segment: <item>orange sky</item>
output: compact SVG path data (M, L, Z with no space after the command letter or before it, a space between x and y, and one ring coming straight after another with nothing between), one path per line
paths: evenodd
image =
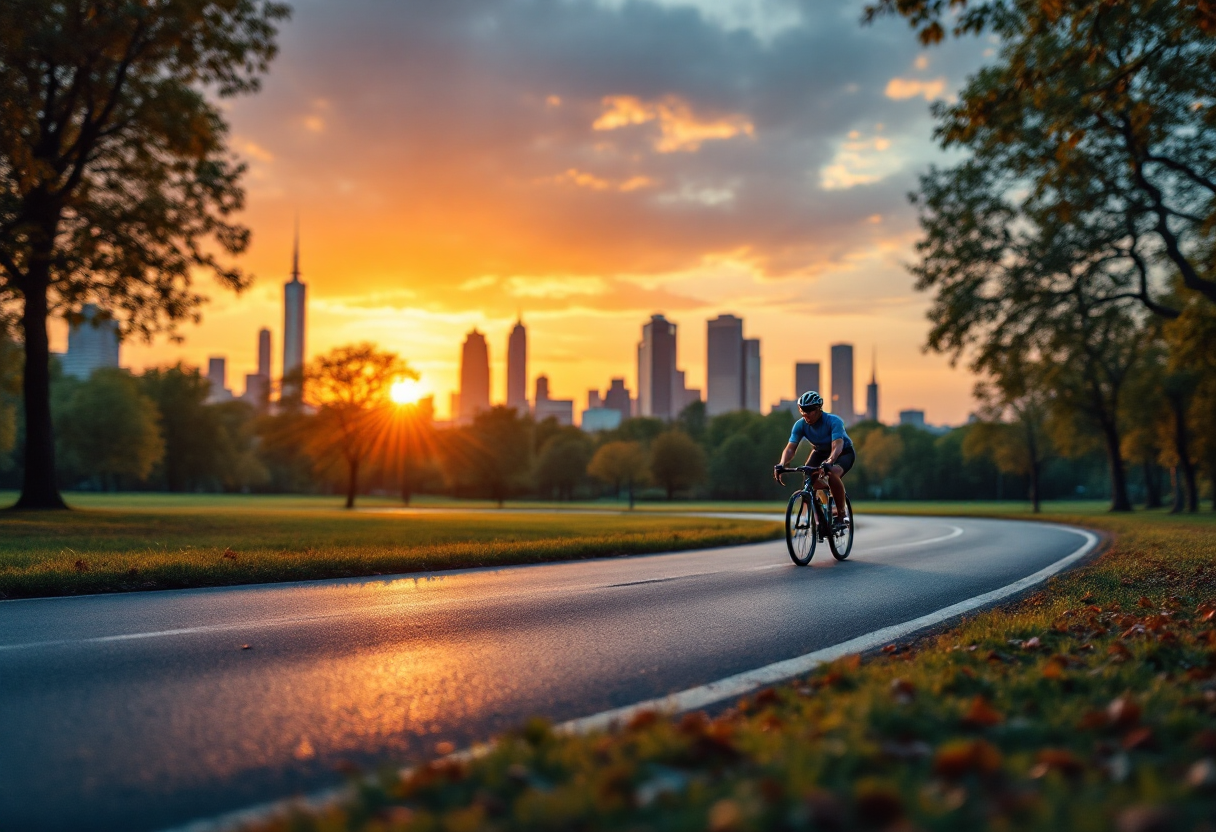
M185 343L123 344L123 363L135 369L180 360L203 366L210 354L229 357L229 386L239 393L255 362L256 329L273 329L276 373L281 359L282 285L289 272L293 215L300 216L302 276L309 287L307 354L367 339L406 357L435 393L439 417L445 417L463 336L474 325L489 334L494 397L504 397L506 336L518 310L530 329L530 376L549 374L553 394L584 404L587 391L623 374L634 388L639 327L655 311L679 324L679 362L694 386L704 387L705 320L727 311L745 318L745 334L762 339L764 405L792 395L794 361L827 360L828 344L845 341L857 347L857 401L863 403L871 350L877 350L883 419L893 421L899 408L922 407L933 423L961 423L969 412L971 379L939 357L922 355L927 299L914 292L904 265L914 257L915 216L905 197L928 162L947 162L932 146L928 101L950 95L980 58L977 43L922 54L902 25L862 28L859 4L786 0L658 0L654 2L477 0L456 4L303 1L281 33L282 50L259 96L225 103L232 127L231 147L248 162L246 222L255 234L243 263L259 280L240 298L215 288L201 326L184 328Z

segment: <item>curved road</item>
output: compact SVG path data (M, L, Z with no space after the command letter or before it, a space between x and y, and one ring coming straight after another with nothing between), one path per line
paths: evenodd
M446 740L462 748L540 713L559 722L659 697L846 641L883 627L900 624L1026 577L1079 549L1083 538L1066 528L999 520L862 517L851 560L836 564L822 544L811 569L793 567L781 542L706 551L384 578L0 602L0 829L47 830L157 829L336 784L342 761L366 764L385 757L408 763Z

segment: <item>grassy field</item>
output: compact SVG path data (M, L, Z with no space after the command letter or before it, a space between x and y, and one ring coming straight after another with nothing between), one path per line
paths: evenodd
M500 739L488 754L472 761L438 760L401 775L386 772L376 784L361 782L349 800L326 811L296 814L258 828L263 832L322 830L710 830L714 832L797 829L982 830L1091 830L1208 832L1216 815L1216 537L1209 517L1179 518L1147 513L1126 515L1049 515L1109 532L1115 543L1095 562L1052 580L1044 589L1010 607L982 613L938 635L827 665L807 677L745 699L713 718L697 713L673 717L644 714L614 732L572 737L556 735L539 719Z
M720 520L644 514L497 511L489 508L452 511L402 511L395 501L366 500L364 511L344 512L336 498L137 495L70 495L75 511L64 513L0 513L0 598L193 587L370 575L622 555L745 543L776 538L781 533L778 524L741 520Z

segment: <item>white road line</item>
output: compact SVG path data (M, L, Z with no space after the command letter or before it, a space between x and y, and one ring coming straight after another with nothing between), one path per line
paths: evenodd
M859 554L866 554L893 549L899 549L925 545L943 542L961 536L964 532L963 528L951 525L946 527L953 531L943 536L915 542L894 544L873 548L859 549Z
M558 726L556 730L571 733L586 733L624 723L640 712L651 711L674 713L702 708L808 672L820 664L848 655L867 651L1018 593L1043 581L1085 556L1097 545L1099 538L1089 531L1065 526L1051 526L1078 534L1085 538L1084 544L1070 554L1039 571L1006 586L974 597L904 623L880 629L836 645L664 697L650 700L569 721Z
M702 708L806 673L823 663L851 654L867 651L1013 595L1040 583L1088 555L1100 541L1096 535L1083 529L1053 524L1039 524L1081 535L1086 541L1075 551L1035 573L1003 587L957 603L907 622L871 632L837 645L663 697L565 722L555 727L558 732L580 734L608 729L627 722L639 712L654 711L670 714ZM246 826L273 821L293 809L320 811L353 796L352 786L343 786L300 798L275 801L175 827L163 832L234 832ZM467 760L481 757L494 747L491 743L456 752L444 759ZM405 777L412 769L400 771Z

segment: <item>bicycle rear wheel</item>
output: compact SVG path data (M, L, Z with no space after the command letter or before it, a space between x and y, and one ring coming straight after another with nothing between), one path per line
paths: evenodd
M791 558L796 565L805 566L809 564L813 556L817 543L816 515L813 506L801 491L791 496L786 513L786 537L787 547Z
M829 547L834 557L839 561L843 561L848 557L852 547L854 531L853 515L850 498L846 495L845 516L848 522L844 530L830 533L828 538L829 542Z

